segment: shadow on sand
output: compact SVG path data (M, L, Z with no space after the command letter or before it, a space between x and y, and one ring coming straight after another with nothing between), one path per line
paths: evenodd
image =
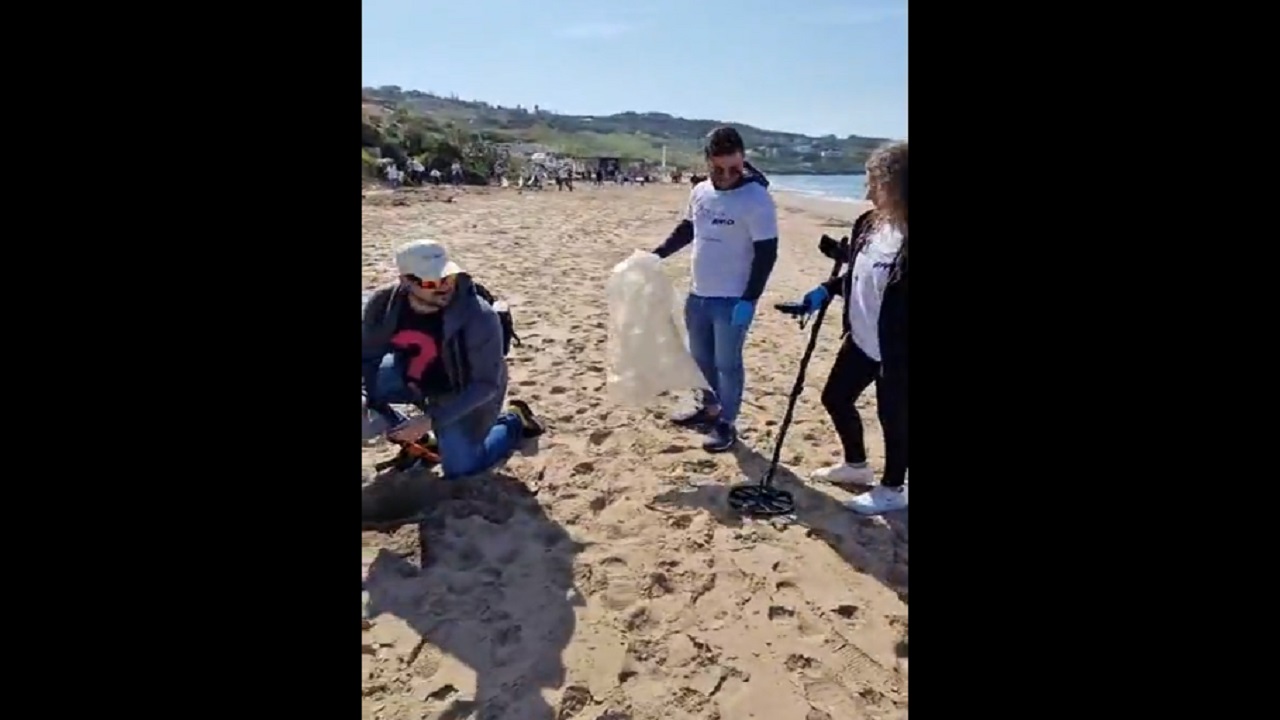
M872 576L899 595L904 603L908 601L908 529L907 510L876 517L862 517L844 508L839 501L819 488L811 487L780 463L774 477L774 485L792 493L795 499L795 523L807 530L808 536L822 539L856 570ZM703 509L724 525L739 526L743 519L728 506L728 485L708 484L665 492L654 499L654 503ZM770 460L740 442L732 451L747 481L756 482L764 475Z
M443 720L481 719L552 720L557 715L539 694L542 688L559 688L566 680L562 656L575 628L574 606L582 603L573 583L573 560L581 548L563 528L547 517L529 489L515 478L500 472L492 472L453 482L442 481L427 473L396 477L365 487L364 513L402 518L425 506L420 518L421 566L382 548L367 572L368 618L388 613L402 619L422 638L407 665L415 678L425 678L432 689L427 697L448 705L437 717ZM435 677L440 651L452 656L476 672L476 692L473 698L462 697L448 677Z

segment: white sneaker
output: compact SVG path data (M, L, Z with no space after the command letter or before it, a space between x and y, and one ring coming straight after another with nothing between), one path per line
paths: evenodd
M874 473L865 462L856 464L850 463L845 463L820 469L812 473L811 478L816 481L839 485L871 486L876 484Z
M908 492L906 487L898 488L891 488L883 486L878 486L867 492L859 495L844 503L844 507L856 513L864 515L874 515L906 509L908 504Z

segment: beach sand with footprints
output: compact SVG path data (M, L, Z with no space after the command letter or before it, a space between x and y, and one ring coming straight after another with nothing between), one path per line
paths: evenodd
M745 348L747 378L737 451L709 456L695 434L672 427L665 419L682 398L665 398L644 409L616 406L606 392L607 280L613 266L639 248L652 249L669 233L687 201L688 185L619 188L579 185L574 193L490 188L370 190L363 199L363 290L394 279L393 248L419 236L441 240L460 264L511 306L524 346L512 348L509 397L527 399L544 420L548 431L494 471L463 482L444 484L427 473L383 481L366 495L380 502L429 504L421 532L426 554L419 567L417 526L363 535L364 608L362 654L363 717L369 720L482 718L486 720L840 720L905 717L907 706L907 514L862 519L839 507L848 492L798 479L839 458L841 450L818 397L838 344L841 325L833 314L825 324L782 456L779 482L797 496L797 514L791 520L743 521L727 508L728 485L761 475L768 461L808 333L772 309L772 303L796 299L828 275L830 264L816 249L819 236L846 234L859 206L778 194L781 254ZM871 463L879 472L884 455L870 392L861 399ZM364 482L371 481L374 463L395 454L385 441L363 446ZM680 291L688 289L688 250L663 264Z

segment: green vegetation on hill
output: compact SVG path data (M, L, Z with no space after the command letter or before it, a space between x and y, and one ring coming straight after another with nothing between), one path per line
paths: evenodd
M688 170L702 165L701 148L704 136L723 121L682 119L663 113L627 112L604 116L561 115L538 108L508 108L386 86L363 89L362 158L367 169L377 162L374 156L402 158L406 155L421 158L427 165L445 170L455 159L462 162L469 175L485 175L498 155L497 144L524 144L575 157L613 156L659 163L665 145L668 164ZM833 135L818 137L766 130L730 121L742 133L751 162L767 173L838 174L861 173L867 156L887 139L850 136L841 139Z
M419 159L428 168L447 172L454 161L462 163L467 183L485 184L498 158L497 144L507 142L509 138L498 133L466 131L451 121L442 122L404 107L389 108L365 103L362 115L362 171L366 177L376 177L379 158L391 158L402 167L410 157Z

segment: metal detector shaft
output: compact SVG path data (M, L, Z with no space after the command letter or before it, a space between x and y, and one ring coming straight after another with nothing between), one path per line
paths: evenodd
M832 301L833 297L829 294L818 309L811 327L809 340L800 362L799 369L779 431L774 450L767 470L760 482L761 486L767 487L771 485L779 460L785 437L793 418L794 407L803 390L807 366L815 349L820 329L827 310ZM841 251L834 262L829 279L834 279L839 276L849 241L845 238L841 243Z

